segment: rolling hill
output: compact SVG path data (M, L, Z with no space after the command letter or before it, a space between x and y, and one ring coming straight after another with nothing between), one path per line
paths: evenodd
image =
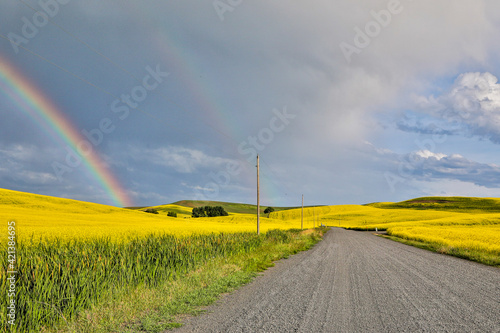
M459 197L422 197L396 203L375 203L365 205L367 206L386 209L407 209L430 210L450 211L454 212L481 213L500 213L500 199L494 198Z
M137 209L127 209L73 200L0 189L0 218L6 221L16 221L18 234L21 239L39 238L50 239L56 238L73 239L104 237L120 240L132 236L160 233L183 235L215 233L252 232L256 231L256 205L210 201L192 201L186 200L167 205L151 206L158 210L161 214L149 214ZM261 230L300 228L302 224L305 229L322 225L362 230L386 230L388 234L403 239L431 244L442 253L455 253L459 251L461 256L469 258L487 255L494 259L481 260L496 264L500 259L500 200L492 198L452 197L423 197L396 203L375 203L364 205L345 205L305 207L303 223L301 219L302 209L292 207L275 207L275 213L261 215ZM222 206L231 214L224 217L191 218L191 208L205 205ZM178 218L166 216L169 211L177 212Z

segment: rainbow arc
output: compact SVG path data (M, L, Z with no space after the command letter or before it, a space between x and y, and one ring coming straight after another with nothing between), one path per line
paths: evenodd
M5 87L4 91L18 107L32 119L34 123L43 128L48 134L74 151L78 151L78 144L86 140L76 127L70 121L58 107L48 98L18 70L5 59L0 56L0 84ZM117 206L132 206L132 201L123 187L115 176L110 170L94 148L82 155L82 163L88 171L98 182Z

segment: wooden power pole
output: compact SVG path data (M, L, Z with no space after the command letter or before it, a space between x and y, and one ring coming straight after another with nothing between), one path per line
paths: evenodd
M257 155L257 197L257 233L259 236L260 232L260 188L259 171L260 173L259 166L259 156Z
M301 230L303 230L303 217L304 201L304 195L302 195L302 204L301 219Z

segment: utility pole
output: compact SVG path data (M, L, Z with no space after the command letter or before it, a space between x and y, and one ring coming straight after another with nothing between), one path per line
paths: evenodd
M304 202L304 196L302 193L302 203L301 218L301 230L303 230L303 218Z
M260 185L259 174L260 170L259 165L259 155L257 155L257 166L256 164L257 170L257 233L259 236L260 232Z
M313 228L316 228L316 222L315 217L316 219L315 212L315 207L313 207Z

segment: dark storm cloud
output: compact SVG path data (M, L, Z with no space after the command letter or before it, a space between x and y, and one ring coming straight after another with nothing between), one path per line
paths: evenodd
M476 71L498 77L498 3L489 1L398 1L398 11L392 11L395 1L317 1L313 3L281 1L246 1L220 14L211 1L72 1L60 5L51 20L69 33L50 23L39 27L24 45L36 54L20 49L17 54L9 41L0 40L1 56L10 59L49 99L53 100L79 131L96 129L103 118L110 118L115 126L112 133L106 134L95 148L139 204L163 203L167 200L189 198L195 189L204 189L213 180L210 175L223 171L227 161L243 161L248 169L219 190L215 200L254 201L253 186L245 182L255 171L247 155L238 152L238 146L268 129L274 110L286 107L295 118L259 151L268 168L268 179L278 203L286 205L305 192L311 199L322 203L379 201L381 183L385 182L379 156L358 154L355 149L366 140L378 138L397 143L406 152L415 150L412 138L401 139L400 135L434 135L433 117L439 134L454 137L481 136L497 143L498 135L494 94L479 95L469 76ZM98 184L83 170L75 170L61 185L50 178L50 161L64 159L64 145L47 139L32 120L11 108L1 110L4 121L0 123L0 143L7 151L16 145L42 147L46 158L25 160L16 155L0 165L1 170L17 167L17 178L0 177L0 186L87 198L108 202ZM413 111L425 113L430 120L413 122L396 117L387 121L399 128L398 133L384 130L377 123L377 117L388 109L398 113L415 104L412 95L428 96L427 86L443 92ZM8 2L1 5L2 34L14 33L21 35L26 20L33 22L34 12L20 2ZM149 66L171 73L156 89L137 96ZM479 109L457 127L451 120L458 116L456 102L472 96L479 102ZM434 84L435 80L445 77L456 77L465 72L462 82ZM440 175L437 169L428 165L430 171L413 173L416 179ZM358 48L348 62L341 46L346 43ZM469 156L463 147L456 143L454 153ZM117 107L126 107L127 100L137 108L127 105L130 113L116 112ZM44 10L38 1L30 1L35 10ZM0 106L10 105L0 93ZM477 177L495 172L481 169ZM489 88L497 87L489 78L477 77L489 81ZM406 191L400 197L418 193Z

